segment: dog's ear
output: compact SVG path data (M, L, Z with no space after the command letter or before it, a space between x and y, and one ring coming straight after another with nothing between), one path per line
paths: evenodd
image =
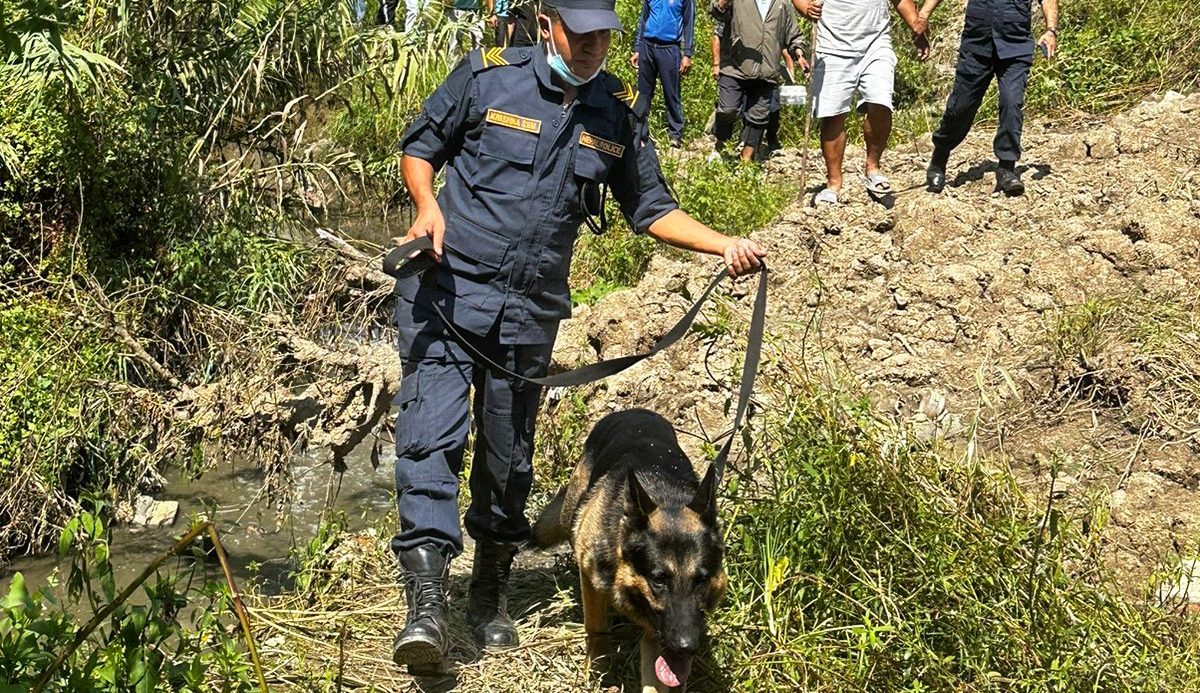
M628 515L635 517L648 517L653 511L657 509L657 505L644 488L638 479L636 473L630 469L628 476L628 492L629 496Z
M715 465L710 464L707 471L700 484L695 495L687 507L707 520L716 520L716 495L717 487L715 474L716 470Z

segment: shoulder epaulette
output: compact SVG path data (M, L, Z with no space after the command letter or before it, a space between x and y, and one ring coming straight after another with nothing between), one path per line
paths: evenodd
M636 112L636 107L639 97L638 93L635 87L629 83L614 77L612 81L614 86L612 93L615 98L624 103L627 107Z
M635 85L620 79L608 73L608 80L607 91L630 110L636 118L642 119L648 116L649 112L648 101L640 98Z
M505 48L495 47L493 48L473 50L469 55L473 71L477 73L491 68L522 64L528 61L530 57L530 47L519 47Z

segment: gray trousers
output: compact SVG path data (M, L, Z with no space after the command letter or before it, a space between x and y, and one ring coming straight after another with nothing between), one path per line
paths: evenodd
M777 85L766 80L740 79L721 73L717 80L718 98L713 133L719 145L732 137L734 124L740 116L744 124L742 135L745 146L757 147L769 120L772 95Z
M463 543L459 521L458 492L468 434L473 426L475 433L469 481L471 503L465 514L465 527L474 540L500 544L521 544L530 538L530 526L524 511L533 480L532 459L535 421L542 388L497 375L475 362L474 358L447 333L438 316L418 298L417 303L398 295L395 314L403 372L399 393L393 402L397 410L395 479L400 527L390 546L397 553L431 543L449 557L462 553ZM553 344L500 345L497 326L490 334L472 342L496 362L527 377L543 376L547 371Z

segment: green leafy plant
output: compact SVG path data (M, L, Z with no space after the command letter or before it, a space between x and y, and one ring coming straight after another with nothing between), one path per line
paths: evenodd
M48 591L29 592L22 575L15 574L0 608L0 690L114 693L169 691L253 691L250 664L221 614L229 613L229 592L215 583L193 585L176 574L159 574L145 586L141 604L124 601L130 590L117 591L107 530L98 504L66 523L59 541L59 553L73 555L63 604ZM86 625L77 625L72 614L76 606L98 612ZM181 620L190 609L194 621L189 627Z

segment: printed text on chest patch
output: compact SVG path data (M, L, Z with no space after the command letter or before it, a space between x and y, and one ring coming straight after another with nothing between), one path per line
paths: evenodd
M580 134L579 144L588 147L612 156L619 158L623 155L624 150L624 146L595 136L585 131Z
M535 134L540 133L541 121L493 109L488 109L485 118L486 122Z

